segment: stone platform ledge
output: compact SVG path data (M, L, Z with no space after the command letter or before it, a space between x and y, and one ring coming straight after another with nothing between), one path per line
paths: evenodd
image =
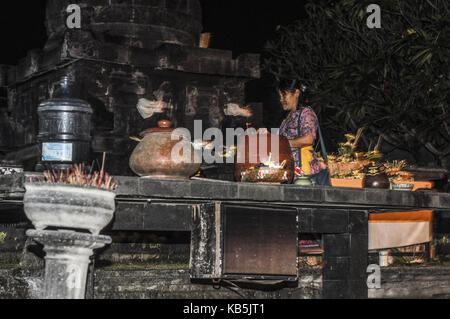
M114 177L119 186L116 191L118 199L130 197L141 197L151 199L163 199L221 201L246 201L262 203L280 203L306 205L304 204L319 205L342 206L346 207L353 206L372 208L421 209L450 210L450 194L444 193L410 192L388 190L323 187L308 187L293 185L267 185L244 183L183 180L157 180L132 177Z
M188 201L207 201L240 202L245 201L259 203L271 203L297 205L357 207L384 209L428 209L450 211L450 193L410 192L387 190L342 188L330 187L308 187L293 185L268 185L228 182L217 182L186 180L154 180L135 177L115 176L114 178L118 185L116 192L118 201L132 198L139 199L181 200ZM41 176L39 173L27 172L23 174L17 174L13 176L0 176L0 198L8 198L8 194L14 194L14 198L20 199L25 191L23 187L23 182L28 181L30 177Z
M439 299L446 299L450 298L450 270L450 266L425 266L421 267L407 266L402 267L392 266L386 268L382 268L381 273L381 289L368 289L369 298L385 299L389 298L394 299L404 298Z
M189 298L206 299L213 298L232 298L237 296L227 289L218 291L210 286L191 284L189 277L189 270L113 270L95 269L95 276L94 299L160 298L160 299L177 297L183 299ZM450 272L450 267L391 267L382 269L382 289L369 289L369 298L383 299L392 298L443 298L448 299L450 295L450 288L447 274ZM0 279L5 285L0 288L0 299L31 299L36 298L36 292L31 288L42 282L43 271L37 271L33 272L15 269L0 269ZM315 298L320 299L322 292L322 275L320 271L314 271L303 275L297 288L271 292L251 291L254 298Z

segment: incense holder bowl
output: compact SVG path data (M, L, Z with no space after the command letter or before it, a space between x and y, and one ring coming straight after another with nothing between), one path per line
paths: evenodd
M59 184L37 183L26 183L24 186L26 190L24 197L24 208L26 216L33 224L36 230L44 230L49 227L53 227L62 230L86 230L95 235L99 235L100 231L106 227L113 219L115 210L115 198L116 194L112 191L95 188Z

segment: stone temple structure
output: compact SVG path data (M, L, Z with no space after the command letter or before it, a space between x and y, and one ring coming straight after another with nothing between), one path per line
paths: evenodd
M36 146L38 123L37 108L40 102L51 97L57 82L62 75L69 75L75 79L74 97L88 101L93 109L93 159L99 158L102 152L108 153L107 170L113 174L132 174L128 167L128 159L136 143L129 139L148 127L155 127L158 120L170 118L176 127L183 127L193 130L194 120L203 120L203 130L212 127L244 127L247 122L258 123L262 118L260 106L256 105L253 117L227 112L227 105L248 106L245 96L246 82L260 77L259 55L244 54L234 59L232 52L199 47L199 41L202 30L202 11L198 0L81 0L76 3L81 9L81 28L68 28L67 21L71 13L66 9L74 1L64 0L47 0L46 21L48 40L43 50L33 50L16 66L1 66L0 71L0 85L6 98L0 99L0 152L10 154L7 159L21 159L30 170L39 158L39 150ZM144 120L137 107L139 103L145 107L153 102L162 102L165 108Z

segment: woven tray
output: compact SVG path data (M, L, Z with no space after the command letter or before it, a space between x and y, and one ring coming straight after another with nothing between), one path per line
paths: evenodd
M242 177L242 182L247 183L274 183L272 184L287 183L288 181L289 171L285 169L269 168L264 167L260 168L248 169L241 173Z

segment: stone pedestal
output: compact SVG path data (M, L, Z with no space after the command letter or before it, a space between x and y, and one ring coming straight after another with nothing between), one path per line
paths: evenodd
M107 236L95 236L88 234L65 231L44 231L28 230L27 236L44 245L44 250L46 253L45 273L43 299L85 299L87 273L91 257L95 249L99 249L112 242L111 238Z

